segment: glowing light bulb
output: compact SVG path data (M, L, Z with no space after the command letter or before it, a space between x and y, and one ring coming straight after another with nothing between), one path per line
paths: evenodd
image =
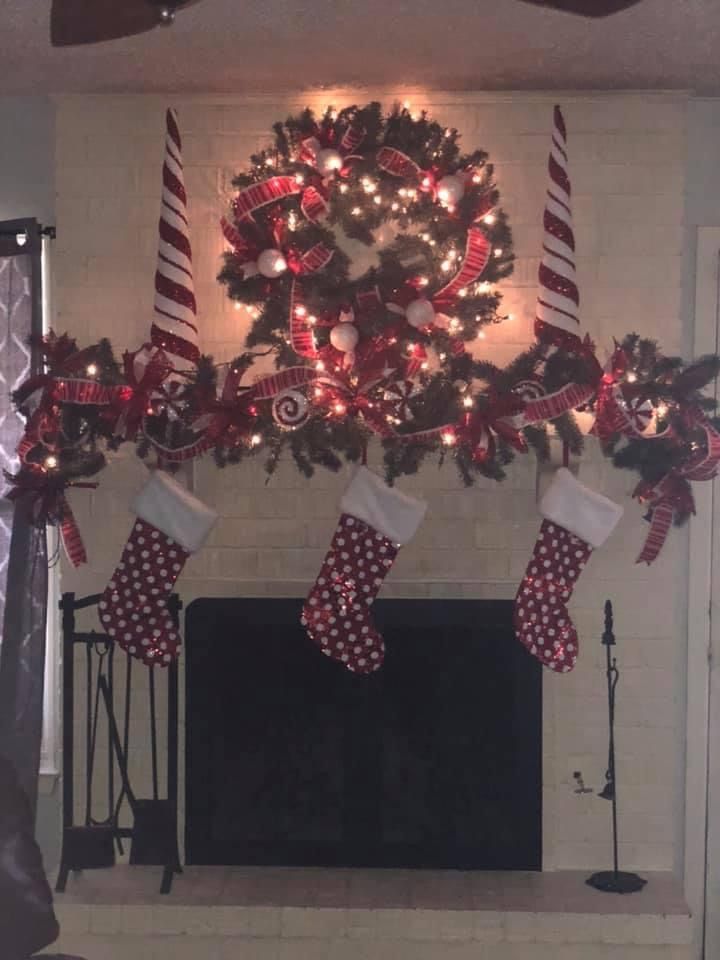
M378 194L376 194L373 199L375 204L380 205L382 202L382 197Z
M407 100L403 102L402 106L404 110L409 111L411 106L411 102Z
M482 177L481 175L477 173L473 175L472 180L473 184L478 184L482 182Z
M395 201L391 203L391 210L396 212L399 208L399 204Z
M429 283L429 279L425 276L420 276L417 281L420 286L423 287L427 286Z
M468 292L467 288L463 287L458 290L458 296L462 298L466 297L468 293Z
M502 257L503 253L503 249L498 247L493 250L493 253L496 258Z
M51 455L46 458L44 462L44 466L49 470L54 469L58 466L58 459L53 455Z
M305 307L300 305L295 308L295 315L301 318L307 315L307 311Z
M322 360L318 360L315 366L316 370L320 371L324 371L325 369L325 365L323 361Z
M398 195L402 197L405 197L408 193L408 191L404 188L400 188L398 191Z
M483 217L483 222L487 225L493 225L496 221L496 216L492 214L488 214Z
M448 272L452 269L452 265L449 259L445 259L441 264L441 270L444 272Z
M463 399L463 406L468 409L473 407L474 403L473 399L470 395L466 395Z
M460 321L456 318L452 318L449 323L449 329L452 331L457 331L460 326Z
M313 315L312 315L308 317L308 323L311 325L315 325L317 322L317 317Z
M484 339L486 338L486 334L484 330L480 330L477 334L477 339Z
M95 363L91 363L86 367L86 372L88 376L92 377L96 376L98 372L98 368Z
M480 285L480 291L484 293L488 293L490 291L491 287L490 283L487 281L483 281Z
M337 110L332 110L329 115L331 120L335 121L336 119L337 121L338 114Z
M267 157L265 160L265 166L269 167L273 167L275 164L275 160L271 157Z
M661 402L656 409L658 417L664 418L668 412L668 408L666 404Z
M451 446L455 445L457 440L456 436L454 432L448 431L444 431L441 436L442 442L447 446Z
M303 174L299 173L298 172L295 176L295 181L298 185L302 185L305 181Z
M439 354L439 359L442 363L443 362L447 359L447 357L446 353L443 352Z
M314 396L317 398L323 397L324 393L323 389L320 387L315 387L314 392Z
M250 440L251 446L256 446L262 444L262 438L260 434L253 434Z
M424 187L428 188L431 186L431 182L430 178L426 176L426 177L423 178L422 183Z
M352 208L351 213L354 216L359 216L361 213L361 208L357 206L356 206Z
M347 193L349 188L348 185L344 183L340 185L339 189L342 194L343 194Z
M631 371L627 374L626 378L627 382L632 383L636 382L637 380L637 375L632 371Z
M343 415L346 411L346 405L341 402L336 402L333 409L337 415Z
M237 311L241 310L243 305L238 301L235 301L234 305L234 309Z
M425 361L421 363L421 370L426 371L429 369L429 362Z

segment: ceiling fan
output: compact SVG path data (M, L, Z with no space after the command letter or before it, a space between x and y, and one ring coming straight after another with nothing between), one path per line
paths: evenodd
M605 17L636 5L641 0L524 0L524 2L531 3L537 6L566 12L593 18Z
M51 41L53 46L62 46L91 44L144 33L160 25L169 26L173 21L177 11L200 0L52 0L51 21Z

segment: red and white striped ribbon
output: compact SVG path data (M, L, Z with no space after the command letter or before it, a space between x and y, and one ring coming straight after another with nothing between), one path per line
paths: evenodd
M594 396L595 390L593 386L570 383L554 393L537 397L527 401L523 415L523 424L529 424L550 421L580 406Z
M61 541L68 559L76 568L83 564L87 563L87 555L82 538L71 508L65 496L61 496L61 503L62 518L59 525Z
M268 204L302 192L303 187L294 176L276 176L257 184L252 185L242 190L234 200L233 207L236 219L240 220L250 215L256 210Z
M402 152L392 147L382 147L377 154L377 163L380 169L394 176L406 178L419 178L422 171L420 167L408 156Z
M309 312L302 299L301 285L293 279L290 296L289 309L290 320L289 329L292 349L299 357L316 358L318 353L312 324L310 322Z
M329 205L318 189L313 186L308 186L303 192L301 202L301 209L305 217L312 222L317 222L323 219L329 213Z
M437 309L455 300L459 294L460 290L479 279L487 264L490 254L490 242L482 230L473 227L468 230L465 254L459 271L448 284L433 295L432 299Z
M579 336L579 294L576 280L575 259L575 244L571 205L571 186L568 173L567 136L565 124L560 106L554 108L554 122L551 149L548 162L549 184L543 221L543 255L539 269L539 288L535 329L536 337L557 345Z
M280 392L309 384L317 379L317 375L313 367L303 366L296 366L283 370L277 374L264 377L255 382L252 387L253 397L258 400L267 399L277 396Z
M323 268L329 263L333 256L334 251L321 242L316 244L307 251L300 257L298 274L305 274L311 273Z
M163 184L161 210L159 225L159 244L155 286L154 316L151 334L153 345L167 352L176 370L186 367L188 362L196 363L199 357L197 322L187 204L181 155L181 142L175 111L168 110L166 116L166 145L163 169Z
M635 563L652 564L659 554L667 538L674 516L674 507L670 499L661 499L652 509L651 527L641 551Z

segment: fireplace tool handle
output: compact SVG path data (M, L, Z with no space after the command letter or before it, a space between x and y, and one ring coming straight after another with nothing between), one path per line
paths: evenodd
M615 753L615 713L616 691L619 679L619 671L616 658L612 656L611 650L616 644L613 628L613 610L611 600L605 600L605 625L602 640L606 653L606 677L608 701L608 726L609 730L608 761L605 786L598 796L611 801L612 813L613 870L595 873L586 880L587 884L603 892L624 893L636 892L642 889L647 881L636 874L619 870L617 810L617 787Z

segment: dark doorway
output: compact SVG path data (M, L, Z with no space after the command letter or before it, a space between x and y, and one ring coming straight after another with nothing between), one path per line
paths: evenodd
M301 601L268 599L206 599L191 603L186 616L186 851L189 864L280 865L540 870L541 864L541 667L514 638L510 601L384 600L373 605L374 616L386 639L387 653L384 669L369 677L356 677L323 656L312 646L299 622Z

